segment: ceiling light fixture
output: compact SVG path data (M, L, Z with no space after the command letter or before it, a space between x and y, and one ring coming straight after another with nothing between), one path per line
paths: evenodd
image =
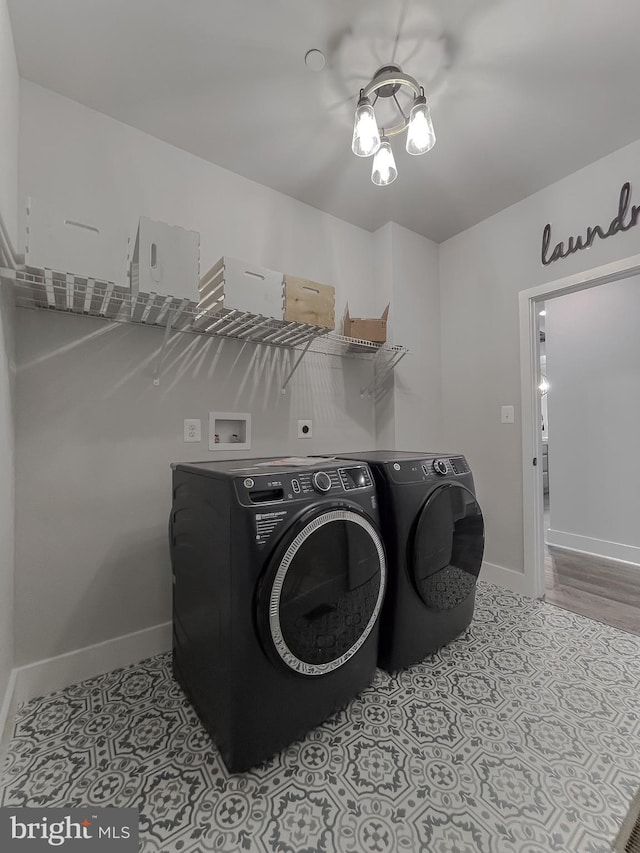
M371 178L374 184L384 186L393 182L397 176L397 170L389 138L407 131L406 149L409 154L416 155L425 153L431 149L436 141L430 110L423 88L414 78L402 72L399 66L390 64L380 67L370 82L361 90L355 114L352 149L357 156L366 157L374 155ZM380 133L374 110L375 105L379 98L393 100L400 121L391 127L383 127ZM398 98L399 92L406 96L407 92L414 98L407 116ZM375 96L372 104L370 97Z

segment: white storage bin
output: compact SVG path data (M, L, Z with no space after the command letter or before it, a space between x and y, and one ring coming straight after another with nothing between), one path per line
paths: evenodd
M283 274L278 272L233 258L224 255L201 279L199 285L200 297L199 310L216 312L222 308L230 309L282 320L284 316L284 289Z
M130 280L132 295L136 296L138 292L165 294L197 301L198 293L200 236L197 232L140 217L136 237L130 254Z
M25 252L25 264L32 267L73 274L90 278L124 284L126 280L127 237L126 228L107 220L99 211L71 209L66 203L53 203L30 197L27 204Z

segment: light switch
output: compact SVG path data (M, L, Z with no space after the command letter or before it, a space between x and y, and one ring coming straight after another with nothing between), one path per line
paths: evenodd
M513 405L503 405L501 408L501 423L506 424L513 424L515 420L515 414Z

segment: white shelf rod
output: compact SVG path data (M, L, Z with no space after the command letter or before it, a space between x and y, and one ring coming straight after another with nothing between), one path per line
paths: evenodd
M55 300L55 296L53 282L53 274L51 270L45 270L44 275L45 283L45 287L47 299L48 306L54 309L56 305Z
M155 299L157 294L155 292L151 292L148 296L147 303L143 311L141 319L141 323L147 323L149 315L151 311L155 304Z
M153 377L153 386L159 386L160 382L160 373L164 358L168 341L171 331L173 322L177 319L181 312L181 306L173 314L168 316L160 352L157 359Z
M281 391L282 394L285 394L287 386L295 373L301 362L303 358L306 354L314 338L309 339L304 348L294 363L292 368L282 384Z
M360 391L360 396L371 395L376 393L377 389L381 386L397 365L407 353L407 349L403 349L394 353L387 366L387 368L382 376L378 378L377 371L377 360L374 366L374 377L372 381Z
M89 278L87 281L87 286L85 294L84 303L83 309L85 313L89 313L91 305L94 289L95 283L94 279Z
M106 316L108 307L110 302L114 287L114 283L109 282L107 286L99 312L101 316Z

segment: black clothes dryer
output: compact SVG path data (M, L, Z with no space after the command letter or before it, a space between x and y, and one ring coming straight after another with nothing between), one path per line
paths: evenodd
M319 460L296 464L296 460L249 459L173 465L173 502L170 520L170 546L173 575L173 671L232 773L245 770L269 757L336 712L373 681L376 666L379 616L385 591L386 567L374 484L367 464Z
M368 451L349 454L339 454L341 458L366 462L371 467L378 490L382 529L389 565L388 589L383 609L380 632L379 665L390 672L406 667L446 644L467 628L473 616L476 582L481 566L484 548L484 525L481 510L475 498L473 476L463 455L391 451Z

